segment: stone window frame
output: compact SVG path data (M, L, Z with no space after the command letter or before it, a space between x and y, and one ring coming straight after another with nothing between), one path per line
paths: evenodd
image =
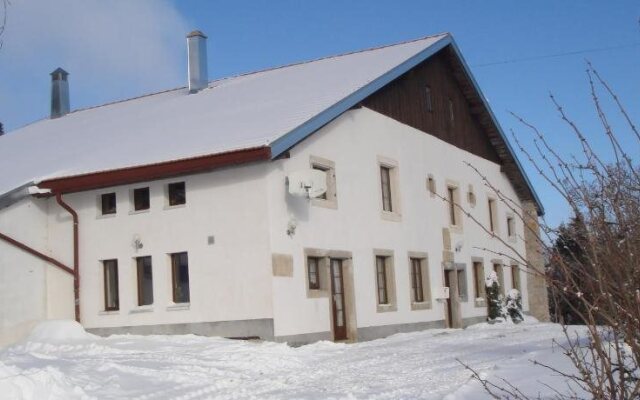
M380 213L382 219L389 221L399 222L401 219L401 201L399 187L399 165L396 160L383 156L377 155L377 174L376 172L377 181ZM392 210L390 211L384 211L383 200L381 185L381 170L382 166L388 168L390 173L390 186Z
M409 296L412 311L430 309L432 308L432 297L429 261L428 253L422 252L409 251L407 259L408 261L409 285ZM413 277L412 270L412 259L421 259L421 273L423 293L423 302L416 302L414 298L412 282Z
M484 259L481 257L471 257L471 264L473 272L474 288L474 303L475 307L486 307L486 272L484 263ZM482 273L482 277L479 281L476 272L476 267L479 263L480 268L479 268ZM478 290L476 291L476 286Z
M352 254L346 251L320 249L316 248L304 248L303 252L304 262L304 282L307 298L329 298L331 291L330 285L331 281L330 270L330 259L333 258L345 260L351 260ZM318 265L319 289L309 289L308 262L309 257L318 258L319 260Z
M338 209L336 171L335 162L328 159L312 155L310 155L309 160L310 168L314 169L323 170L327 176L326 181L327 184L326 199L320 198L315 198L311 199L311 205L321 207L332 209Z
M374 275L373 283L376 305L376 313L393 312L397 311L397 296L395 274L395 266L394 251L386 249L373 249L373 269ZM378 302L377 289L378 291L377 282L377 267L376 263L379 256L386 257L385 269L385 273L387 297L387 304L379 304Z
M447 206L447 219L450 230L453 233L461 234L463 231L463 211L459 208L462 206L460 194L461 190L461 186L459 182L450 179L446 179L447 197L447 201L445 202ZM451 224L450 209L451 206L448 197L448 193L449 189L453 189L453 200L454 204L453 208L454 216L456 224ZM455 204L458 204L460 207L456 207Z

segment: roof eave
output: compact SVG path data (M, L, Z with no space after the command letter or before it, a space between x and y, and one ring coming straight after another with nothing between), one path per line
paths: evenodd
M492 121L505 144L508 151L515 162L518 169L528 187L528 188L532 195L537 208L538 214L540 216L544 215L545 211L542 203L529 179L529 178L515 153L502 128L498 122L487 100L475 79L467 63L452 36L450 38L450 43L457 56L460 60L465 72L478 94Z

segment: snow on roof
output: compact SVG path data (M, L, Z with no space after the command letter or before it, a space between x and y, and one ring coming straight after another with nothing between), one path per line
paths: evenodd
M92 108L75 111L61 118L41 120L0 137L0 196L22 185L49 179L175 160L260 146L267 146L422 51L450 35L440 34L408 42L301 63L223 79L210 83L208 88L191 95L185 87Z

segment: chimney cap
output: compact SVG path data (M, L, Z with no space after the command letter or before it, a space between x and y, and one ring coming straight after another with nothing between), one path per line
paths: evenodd
M208 37L201 31L199 30L195 30L191 32L185 37L189 38L198 36L202 37L206 39Z
M59 67L51 73L49 74L51 75L53 80L66 80L66 79L69 74L68 72L67 72L63 69Z

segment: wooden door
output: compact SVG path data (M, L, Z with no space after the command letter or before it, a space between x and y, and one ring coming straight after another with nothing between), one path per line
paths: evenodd
M453 292L451 289L451 271L446 270L444 273L445 282L445 286L449 288L449 296L446 300L447 316L447 327L452 329L453 325L452 300Z
M334 336L334 340L347 340L347 335L345 302L343 276L342 260L338 259L331 259L330 262L331 286Z

